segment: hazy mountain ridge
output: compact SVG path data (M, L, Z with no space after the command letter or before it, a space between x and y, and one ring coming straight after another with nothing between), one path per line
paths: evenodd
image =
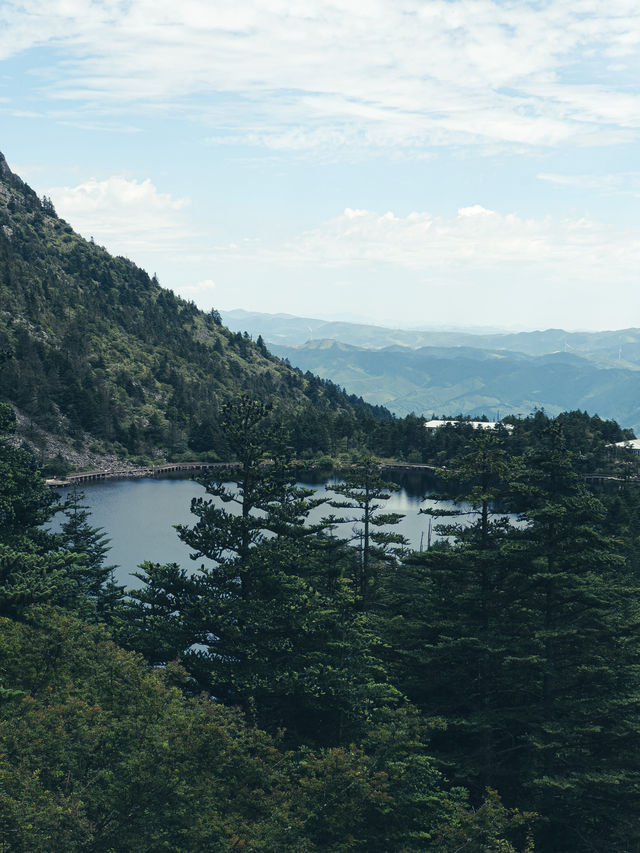
M349 324L325 324L318 320L312 328L306 318L291 318L226 311L227 322L248 326L247 332L262 335L271 350L294 365L330 379L369 402L384 405L400 416L413 412L428 415L435 413L499 416L528 413L537 408L554 415L566 410L579 409L617 420L621 425L640 430L640 329L598 332L567 332L556 330L498 335L474 335L450 332L415 332ZM341 339L315 339L296 346L279 344L273 340L272 330L294 339L301 334L305 323L318 335L330 327ZM427 346L409 346L407 341L416 341L428 336L434 343ZM369 347L353 343L360 338L370 341Z
M615 366L640 366L640 328L593 332L570 332L560 329L550 329L538 331L488 334L430 329L395 329L372 325L326 321L283 314L267 314L237 310L220 312L226 324L233 330L246 331L253 336L262 335L266 341L285 346L300 346L313 340L328 339L369 349L379 349L396 345L417 349L423 347L470 347L475 349L504 350L535 356L563 352L578 354L595 362Z

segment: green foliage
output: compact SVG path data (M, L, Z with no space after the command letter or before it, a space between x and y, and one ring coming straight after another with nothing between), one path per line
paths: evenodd
M333 523L354 523L354 537L359 540L358 556L354 581L358 591L360 606L365 610L369 605L369 599L381 567L393 563L396 555L406 549L408 542L402 535L378 529L384 526L394 526L405 516L400 514L379 512L392 491L398 489L396 485L382 478L378 461L369 456L343 473L341 482L327 487L343 499L328 501L331 507L342 510L352 510L356 513L331 519Z
M0 618L0 671L6 684L0 706L0 840L7 853L46 853L53 851L161 850L194 853L204 850L329 851L454 853L460 834L448 835L451 822L475 837L487 831L459 794L449 795L425 750L425 733L414 712L387 712L368 736L364 749L356 746L282 752L275 741L244 722L240 714L206 698L188 699L166 683L184 678L178 667L152 672L137 657L118 648L100 630L46 608L30 611L28 625ZM492 838L499 838L504 825L494 820Z
M0 494L0 540L7 543L28 534L35 536L36 528L50 518L54 501L54 497L38 473L35 461L29 452L12 446L7 439L14 434L16 425L15 417L9 406L0 403L0 480L2 487Z
M322 332L309 341L309 319L303 340L296 346L282 346L283 336L272 337L272 351L301 369L311 371L349 389L371 403L381 403L401 417L411 413L458 412L474 417L485 414L492 420L508 415L527 414L538 407L556 417L568 408L599 412L639 430L640 410L636 393L640 347L639 329L607 333L618 340L612 344L606 357L601 360L597 349L582 354L561 352L565 340L544 353L527 355L521 350L528 346L521 340L515 344L518 351L509 351L508 335L498 336L492 341L484 342L481 336L468 336L464 343L439 346L398 346L398 338L413 334L396 330L391 334L397 337L391 346L346 346L331 340L322 340ZM260 330L268 338L270 321L266 317ZM618 361L619 343L629 360Z
M265 411L245 400L228 413L228 438L242 462L236 492L226 491L229 501L246 499L262 518L264 536L235 537L235 552L221 553L217 528L211 528L214 568L189 575L177 566L143 565L144 587L124 601L106 580L104 534L91 526L78 494L66 506L67 520L60 535L45 534L36 526L54 507L36 489L37 469L22 470L26 455L0 444L7 471L24 475L28 500L11 486L5 498L7 525L15 594L6 582L0 590L3 609L0 624L0 842L6 852L164 850L180 853L232 850L359 851L363 853L454 853L461 835L507 842L515 821L496 805L490 837L481 811L470 810L461 791L450 791L430 756L430 729L389 680L371 616L359 609L348 573L348 546L316 529L303 527L309 497L292 485L287 467L278 462L263 468ZM98 627L86 622L106 618L116 636L162 666L151 669L140 657L123 651ZM227 703L243 704L247 717L204 694L193 698L201 685L211 685ZM256 721L279 734L277 741L254 726ZM181 655L191 672L172 659ZM111 595L110 607L95 607ZM239 584L239 571L246 573L247 584Z
M76 555L80 562L81 567L75 579L87 600L91 612L95 612L95 618L108 621L123 595L124 587L117 585L113 578L115 566L105 564L106 556L109 550L109 539L101 528L95 528L89 524L90 513L87 507L80 502L84 499L84 494L76 490L70 494L61 510L66 519L62 525L58 539L66 550ZM85 618L90 618L88 611Z
M469 527L447 526L456 541L409 558L384 604L393 614L386 624L393 651L390 662L400 685L427 715L442 715L448 727L434 737L433 750L451 776L478 797L486 785L497 788L509 804L536 810L541 816L535 836L544 851L629 850L638 842L634 824L638 809L638 714L637 579L623 561L618 542L606 533L604 507L586 488L565 445L560 423L546 424L537 444L512 466L505 466L502 451L481 440L475 443L475 465L462 467L470 501L481 509L478 520ZM497 496L506 502L507 498L521 511L518 527L490 519L486 505ZM500 474L490 489L487 477Z
M517 809L508 809L504 807L497 793L489 788L485 799L477 809L460 809L456 817L443 825L442 834L433 849L435 853L452 850L459 851L463 850L469 853L531 853L534 849L531 829L536 817L533 813L521 812Z
M40 528L50 519L55 509L54 496L46 486L31 455L26 451L12 446L7 439L15 427L14 415L7 406L0 406L0 416L5 434L5 438L0 437L0 480L2 484L0 491L0 615L19 618L31 604L54 601L61 606L75 607L84 596L80 584L81 565L76 556L64 548L58 538Z
M286 773L277 770L279 756L273 743L260 732L247 729L239 715L207 700L184 700L177 690L164 687L162 674L149 672L138 657L120 651L98 631L72 619L63 619L48 610L30 617L37 625L29 628L3 620L0 625L3 640L0 656L2 674L25 692L23 697L15 697L2 712L0 766L1 837L5 850L38 853L54 850L192 851L242 849L279 849L263 847L263 837L282 837L285 830L282 801L288 798Z
M453 460L464 455L477 433L465 418L458 416L455 422L433 430L424 429L424 418L410 415L405 418L389 420L379 419L369 421L363 434L357 433L354 438L359 445L384 458L392 458L451 468ZM608 445L625 439L628 434L616 422L589 415L584 411L563 412L552 420L562 427L568 443L575 454L573 462L579 473L593 473L599 471L616 474L620 466ZM514 429L511 433L500 427L492 433L508 456L516 457L544 442L544 433L551 420L542 410L524 418L507 417L503 421ZM446 492L447 497L456 497L456 488Z
M16 423L9 406L0 409L0 591L0 845L6 851L301 851L360 851L364 853L531 853L533 837L545 853L626 853L639 847L638 525L640 501L628 477L617 494L596 498L581 477L601 466L627 471L605 447L625 436L616 424L578 412L513 420L514 433L479 434L465 421L430 434L415 415L398 421L342 395L336 387L273 361L263 344L224 330L216 313L205 316L129 263L81 240L17 178L3 168L0 227L0 296L7 307L0 320L0 389L37 423L80 437L84 430L136 456L158 448L174 454L209 453L238 462L206 482L209 494L192 505L195 523L177 528L202 566L191 573L176 565L142 564L142 587L125 597L109 575L104 532L92 527L80 494L69 500L61 534L43 530L57 506L30 454L9 441ZM440 490L470 512L470 525L445 524L450 541L398 561L399 538L379 529L399 519L383 510L389 490L371 457L346 477L331 504L362 526L360 551L306 521L313 496L295 485L290 459L315 453L350 454L364 450L447 466ZM237 383L252 393L232 400ZM507 509L518 515L517 526L503 516Z
M216 473L216 480L207 482L207 492L219 501L201 497L191 503L197 524L178 526L179 535L194 551L194 559L206 558L209 563L190 575L176 566L144 565L143 588L132 593L123 610L118 636L124 643L144 653L155 664L180 656L201 689L209 690L217 699L242 706L269 730L286 729L288 741L321 744L348 743L371 723L379 706L397 704L401 696L390 684L374 650L378 641L358 607L350 583L339 575L340 565L351 566L354 553L342 543L324 535L322 526L305 526L307 514L318 501L310 501L310 491L295 486L295 478L282 458L283 447L276 447L276 460L263 465L263 457L273 442L266 407L244 397L224 410L225 437L240 462L237 468Z

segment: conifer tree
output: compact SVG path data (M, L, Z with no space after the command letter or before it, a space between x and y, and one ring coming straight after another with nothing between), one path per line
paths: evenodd
M447 730L434 736L449 774L480 796L487 786L499 788L511 743L509 715L500 711L509 679L502 666L506 640L502 628L509 575L508 552L509 523L497 505L505 496L510 468L500 435L472 434L465 453L451 460L444 474L447 496L453 490L460 508L451 510L435 509L427 511L438 518L453 517L435 528L446 537L426 552L409 554L385 589L382 601L384 635L389 641L388 661L399 687L430 715L445 717Z
M75 488L68 496L62 508L66 520L62 524L60 538L62 546L79 558L80 568L76 578L79 585L79 591L87 597L88 601L95 610L95 615L104 620L117 607L125 589L114 582L114 566L105 564L106 556L109 550L109 539L102 528L93 527L89 522L91 514L87 505L83 504L84 493Z
M539 832L541 848L553 851L574 850L628 851L640 843L636 817L640 810L640 713L638 709L640 650L637 643L639 585L620 553L619 543L606 533L605 508L577 476L559 424L551 422L540 447L525 455L526 473L520 479L518 491L528 504L520 516L526 524L518 533L522 569L526 572L528 582L512 613L528 629L530 652L521 662L528 675L526 729L520 741L526 770L521 781L537 810L548 819Z
M61 546L58 537L41 528L55 513L55 496L46 485L31 453L26 450L12 446L7 439L15 430L15 416L8 406L0 404L0 534L0 615L18 618L32 604L46 602L70 608L76 607L78 601L80 568L78 558Z
M363 734L381 708L395 706L402 698L389 681L377 651L378 640L365 613L360 613L352 581L340 574L340 566L349 562L347 545L323 534L324 526L306 524L307 513L320 501L310 499L310 490L298 488L286 459L289 449L281 431L276 442L269 436L267 410L247 398L225 411L226 437L240 462L207 484L208 496L191 502L197 524L178 526L179 535L206 564L190 574L176 566L143 565L143 589L131 592L118 630L120 639L159 664L179 656L199 686L226 703L240 705L265 728L287 730L287 740L326 744L347 743ZM268 447L275 453L266 464L262 461Z
M434 737L433 749L455 781L467 785L478 799L486 784L496 787L508 803L539 812L536 844L549 853L632 850L638 842L635 820L640 808L637 785L640 769L640 717L638 710L637 582L622 560L616 541L606 535L604 509L577 475L560 430L552 422L542 432L536 447L524 455L503 485L520 517L518 525L483 521L483 512L474 526L448 530L456 539L406 560L398 578L395 614L395 665L399 684L428 716L442 716L448 728ZM404 633L397 623L404 613Z
M343 499L329 501L329 505L336 509L354 511L331 520L335 524L353 523L354 539L359 540L358 555L355 573L355 580L361 608L369 608L371 595L381 566L393 562L397 554L402 553L408 544L406 538L399 534L379 529L397 524L404 516L399 513L380 512L384 504L398 487L393 483L382 478L379 465L373 457L366 456L361 462L343 474L342 482L327 487Z

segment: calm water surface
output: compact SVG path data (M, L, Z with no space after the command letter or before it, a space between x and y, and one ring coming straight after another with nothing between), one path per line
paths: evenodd
M144 560L162 563L175 562L187 568L193 568L201 564L202 560L195 562L190 559L190 549L180 541L172 525L182 523L190 524L196 520L190 513L191 498L206 495L205 489L196 482L181 478L116 480L92 484L83 484L84 502L92 512L90 522L94 527L102 527L111 540L107 562L117 565L116 576L119 583L132 587L140 584L131 575ZM448 503L422 498L429 490L429 480L412 472L410 477L392 476L403 487L386 502L382 511L403 513L406 517L393 529L407 537L414 549L427 546L429 517L417 514L420 508L438 506L445 507ZM299 484L314 489L319 497L340 498L325 488L336 479L322 484L310 483L308 475ZM342 512L325 504L312 512L310 520L317 520L332 513L337 515ZM335 532L346 537L351 535L351 525L346 525ZM59 493L64 499L69 493L63 490Z

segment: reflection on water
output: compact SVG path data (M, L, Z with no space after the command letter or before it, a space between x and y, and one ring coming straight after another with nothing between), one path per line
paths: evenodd
M177 477L163 479L141 479L105 481L93 484L83 484L84 502L91 510L90 524L103 528L111 540L107 561L118 566L116 573L118 582L130 586L136 586L140 583L130 575L145 560L162 563L175 562L187 568L201 564L201 560L194 564L189 557L189 550L179 539L172 525L182 523L190 524L194 519L189 510L191 498L205 495L205 489L194 481ZM402 487L384 504L384 512L402 512L406 517L393 529L408 538L412 548L426 547L429 517L418 513L418 509L446 505L424 497L432 488L432 481L418 472L392 472L388 477ZM327 491L326 487L338 478L327 480L326 471L319 483L315 472L300 473L300 485L315 489L319 497L334 498L334 494ZM331 514L338 515L342 512L323 504L312 512L310 519L314 521ZM351 536L351 524L336 530L336 535ZM69 492L62 490L61 494L64 499Z

